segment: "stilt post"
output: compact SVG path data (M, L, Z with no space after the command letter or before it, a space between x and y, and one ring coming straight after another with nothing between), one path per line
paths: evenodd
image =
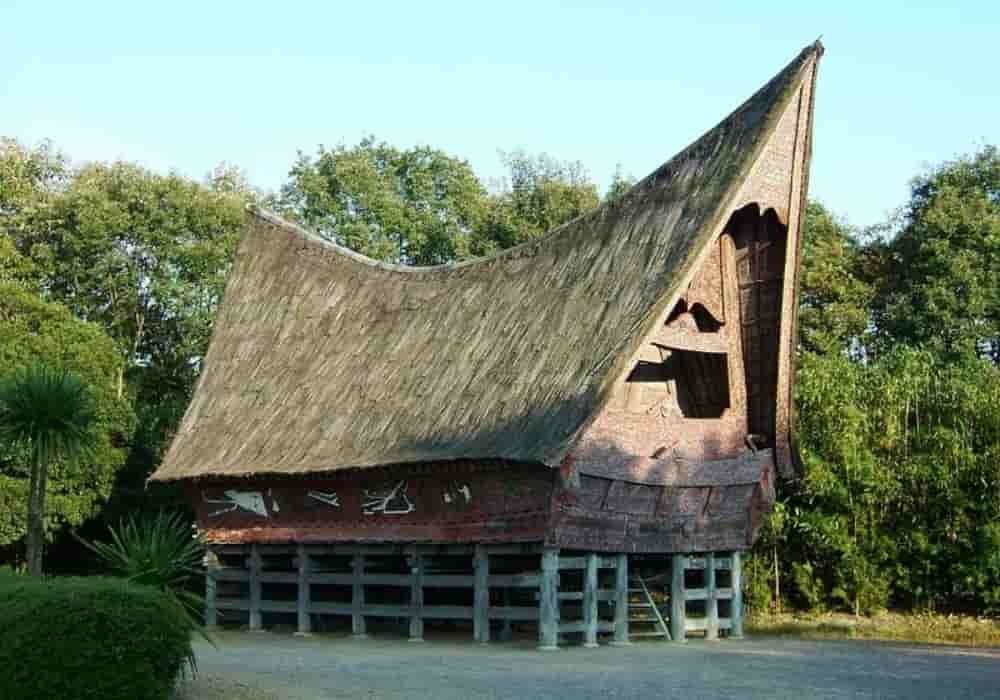
M584 575L583 604L584 648L598 648L597 636L598 630L598 555L592 552L585 556L586 563Z
M547 547L543 551L541 559L541 580L539 602L539 650L549 651L558 650L559 620L559 552L558 548L551 548Z
M411 573L411 582L410 605L411 611L409 623L409 642L423 642L424 629L423 610L424 601L423 578L424 573L423 558L419 552L414 552L409 558Z
M733 639L742 639L744 635L743 632L743 604L742 581L742 553L738 551L734 551L731 555L731 587L732 591L731 608L731 624L729 637Z
M258 544L251 544L249 563L249 630L258 631L262 629L262 616L261 612L262 586L260 578L262 562Z
M310 569L310 560L308 552L304 544L300 543L296 547L298 581L297 600L297 635L306 636L311 634L311 619L310 612L311 600L310 579L309 575Z
M216 604L217 592L217 587L216 572L219 567L217 555L209 548L205 553L203 561L205 568L206 581L205 582L205 627L214 629L217 625L217 608Z
M716 576L716 559L714 553L707 553L705 559L706 568L705 572L706 604L706 623L705 640L718 640L719 628L718 602Z
M684 579L687 560L687 556L683 554L673 554L672 559L671 602L670 629L672 641L676 643L686 643L686 601Z
M484 644L490 642L489 614L490 593L489 588L489 556L484 545L477 544L474 551L474 612L473 616L474 640Z
M502 622L500 637L501 641L510 641L513 635L512 630L512 622L509 618L505 618ZM505 586L502 590L502 604L505 608L510 606L510 589Z
M362 608L365 602L363 579L365 567L365 556L360 553L355 553L352 558L352 635L356 638L366 638L366 623Z
M629 604L628 600L629 588L628 554L618 554L616 558L615 583L614 628L614 636L611 644L615 646L625 646L630 644L629 637Z

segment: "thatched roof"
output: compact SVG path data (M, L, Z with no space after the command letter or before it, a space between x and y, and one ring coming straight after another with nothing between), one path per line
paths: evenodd
M612 384L729 212L736 192L786 106L823 48L813 44L725 120L634 187L624 198L604 205L534 241L486 258L438 267L406 268L379 263L347 250L269 214L257 212L242 238L200 381L179 432L154 480L170 480L204 476L315 473L392 464L463 459L498 459L558 465L585 424L606 399Z

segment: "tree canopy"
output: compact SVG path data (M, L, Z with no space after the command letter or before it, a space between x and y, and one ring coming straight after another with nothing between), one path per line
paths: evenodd
M121 359L112 341L98 325L76 319L68 309L58 304L44 301L23 287L0 282L0 367L4 376L40 362L72 372L84 382L94 401L95 415L87 440L94 446L85 461L54 461L49 468L47 517L51 530L65 524L77 525L95 514L100 504L109 497L119 468L123 465L134 424L134 415L130 401L118 398L116 385ZM24 537L26 531L25 508L32 461L27 446L0 445L0 545L7 545Z

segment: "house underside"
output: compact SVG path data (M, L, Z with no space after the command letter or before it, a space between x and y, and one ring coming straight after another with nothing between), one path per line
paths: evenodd
M792 472L791 399L801 219L807 184L815 74L822 47L809 47L734 113L623 196L533 242L478 261L430 268L400 268L371 261L261 211L242 239L198 389L156 480L184 482L196 511L199 528L214 545L209 568L209 623L223 613L254 628L285 615L305 634L323 620L349 620L354 634L365 635L370 621L404 619L411 639L422 639L425 619L470 626L477 641L510 635L529 624L545 649L574 634L591 646L602 636L622 645L639 624L647 633L682 641L689 632L741 635L740 561L773 505L775 480Z

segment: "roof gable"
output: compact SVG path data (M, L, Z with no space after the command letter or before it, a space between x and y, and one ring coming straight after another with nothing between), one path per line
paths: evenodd
M176 438L154 479L165 480L211 475L295 474L413 462L487 458L558 464L640 343L724 221L743 182L788 103L822 51L816 44L807 48L785 69L721 123L618 199L531 242L487 258L430 268L406 268L376 263L263 212L254 217L241 242L199 384Z

